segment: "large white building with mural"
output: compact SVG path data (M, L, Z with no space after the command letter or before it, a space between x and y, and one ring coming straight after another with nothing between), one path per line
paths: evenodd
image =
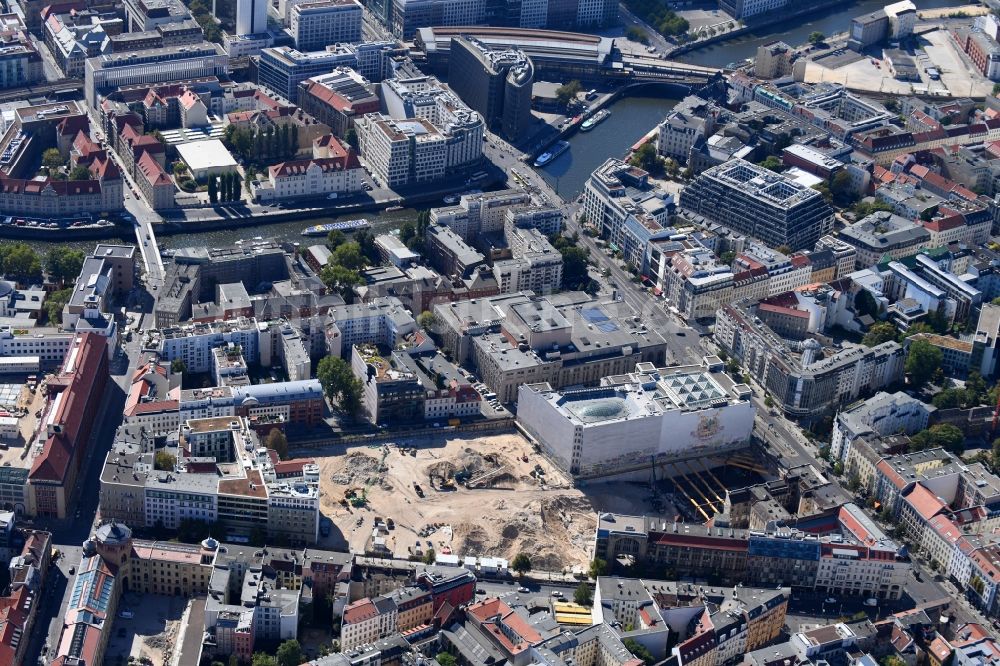
M656 368L652 363L638 363L634 372L604 378L599 387L555 390L547 383L527 384L519 387L517 414L519 424L554 463L577 480L626 475L648 477L652 469L672 462L727 453L747 446L754 422L755 410L750 400L751 390L747 385L734 383L723 371L723 362L717 357L707 357L701 365Z

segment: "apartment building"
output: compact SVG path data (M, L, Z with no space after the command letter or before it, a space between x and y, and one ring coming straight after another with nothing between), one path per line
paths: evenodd
M706 249L689 249L674 254L669 261L668 268L664 273L660 288L665 297L676 307L680 315L688 321L711 319L715 317L716 310L732 301L734 293L734 274L732 268L718 261L712 252Z
M701 525L672 523L661 518L604 514L599 517L594 546L595 557L612 558L627 554L640 561L668 567L679 576L698 575L698 571L714 571L726 581L740 581L745 584L774 585L810 589L819 594L831 594L859 598L900 599L910 574L910 562L901 546L890 538L856 505L849 503L821 513L794 520L789 525L758 531L706 527Z
M343 611L341 629L341 644L343 650L350 650L360 645L372 643L397 631L398 611L396 604L393 598L389 596L381 596L374 599L366 598L354 602L346 606Z
M275 458L260 444L246 417L222 417L189 420L181 424L178 463L173 472L155 470L152 461L154 453L143 449L137 442L118 440L107 456L101 478L102 515L109 520L142 519L134 524L150 527L159 524L174 530L182 521L191 520L223 524L229 533L245 536L257 529L264 529L269 536L284 538L293 543L313 544L318 537L319 517L318 468L312 463L298 466L294 477L276 475Z
M366 303L338 306L330 308L326 333L328 350L332 355L343 356L354 344L371 343L383 348L394 348L408 335L416 331L418 327L413 317L395 297L382 297Z
M891 394L881 391L867 400L854 404L839 412L835 420L831 437L831 455L842 461L848 458L852 444L862 437L878 436L882 437L900 434L910 435L925 429L931 416L937 410L933 406L911 397L907 393L899 392Z
M795 350L748 310L748 303L742 302L724 306L716 314L715 340L728 353L767 390L786 414L796 418L816 418L821 414L853 402L859 398L900 381L903 375L904 349L896 342L887 342L875 347L850 347L835 351L821 360L817 360L821 345L814 339L807 340Z
M508 211L527 209L531 203L531 195L522 189L507 189L484 193L464 194L456 205L446 207L432 208L430 212L430 221L450 228L466 242L472 242L483 234L497 233L505 230L507 215L520 215ZM531 226L535 226L536 222L546 235L551 235L551 229L554 224L551 212L536 217L530 214ZM561 211L558 230L561 229Z

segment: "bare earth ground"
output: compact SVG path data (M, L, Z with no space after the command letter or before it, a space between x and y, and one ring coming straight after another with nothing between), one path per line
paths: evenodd
M392 519L396 527L385 536L388 548L401 558L413 553L416 543L425 551L429 542L436 552L512 558L521 551L530 554L535 569L558 570L588 564L597 516L591 498L622 505L611 510L643 511L641 498L648 492L630 484L617 484L603 499L604 483L585 492L571 486L563 475L538 454L523 436L513 434L464 437L445 434L415 442L415 450L395 445L348 448L343 456L316 457L321 470L322 512L332 519L353 551L364 551L372 534L375 518ZM364 509L345 506L341 501L349 487L368 501ZM468 475L470 489L458 482L453 490L440 488L443 479ZM419 499L413 483L419 484L426 497Z

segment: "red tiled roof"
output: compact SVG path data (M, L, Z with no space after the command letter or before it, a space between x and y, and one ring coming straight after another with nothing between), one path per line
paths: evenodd
M357 601L345 607L342 616L344 624L356 624L373 618L378 616L378 611L374 603L368 597Z
M173 187L172 181L150 152L144 150L136 164L136 168L142 173L144 177L153 187L162 186L168 186ZM162 145L157 142L158 145Z
M341 157L319 158L286 161L270 167L270 174L273 178L304 174L312 165L316 165L319 169L325 172L340 171L359 167L360 165L354 152L350 151L346 159Z
M82 434L89 433L91 422L95 415L96 406L102 399L103 388L107 375L106 353L107 349L107 338L96 334L86 333L76 339L73 346L67 354L63 369L58 378L65 386L53 422L61 429L45 442L42 452L36 457L29 473L29 478L63 482L70 463L77 447L86 445Z
M930 521L933 517L937 515L947 508L947 504L940 498L931 491L918 482L907 496L906 494L905 501L926 521Z

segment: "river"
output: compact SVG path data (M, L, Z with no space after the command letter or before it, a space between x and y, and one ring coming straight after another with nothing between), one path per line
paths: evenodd
M763 27L760 32L751 32L732 40L721 42L678 56L677 60L705 66L720 67L754 57L759 46L775 41L783 41L792 46L798 46L807 42L810 34L815 31L828 35L847 32L853 17L879 10L887 4L889 0L858 0L844 6L786 22ZM913 0L918 9L959 6L970 4L969 0ZM807 2L810 0L793 0L793 2Z
M640 97L626 97L616 102L611 108L612 114L590 132L579 132L569 139L570 149L539 172L564 199L571 199L581 192L585 183L595 168L610 157L623 157L630 147L663 120L667 113L678 101L672 99Z

